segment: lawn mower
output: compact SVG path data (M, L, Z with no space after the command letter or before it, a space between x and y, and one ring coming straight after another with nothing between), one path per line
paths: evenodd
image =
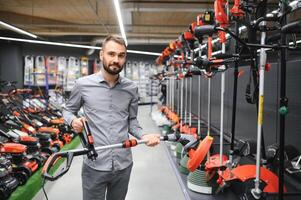
M29 177L38 169L39 165L37 160L33 158L27 158L26 156L26 152L27 148L25 145L14 143L5 143L1 142L0 145L0 152L1 154L6 156L6 158L10 159L13 165L13 172L15 177L19 180L19 184L21 185L25 184Z
M17 178L13 176L13 169L11 161L4 156L1 155L0 158L0 199L2 199L4 200L8 199L12 192L19 186L19 182Z

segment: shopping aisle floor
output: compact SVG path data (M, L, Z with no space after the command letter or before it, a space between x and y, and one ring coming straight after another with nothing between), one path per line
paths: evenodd
M134 167L133 168L127 197L126 200L183 200L185 199L182 191L167 155L165 143L152 148L141 145L133 148ZM67 199L78 200L82 199L81 178L81 171L82 157L75 157L72 165L68 173L56 181L54 182L47 182L45 187L49 200L60 200ZM159 129L155 125L151 119L150 114L150 106L140 106L138 118L141 125L146 133L159 133ZM40 200L45 199L42 189L33 199L36 200Z

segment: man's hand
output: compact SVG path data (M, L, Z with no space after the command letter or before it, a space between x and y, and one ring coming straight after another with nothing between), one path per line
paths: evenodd
M71 125L75 132L79 133L83 131L83 121L85 121L87 120L83 117L79 117L81 118L76 118L73 120L72 121Z
M145 141L147 142L145 144L148 146L155 146L160 143L160 134L145 134L147 135L143 135L141 139Z

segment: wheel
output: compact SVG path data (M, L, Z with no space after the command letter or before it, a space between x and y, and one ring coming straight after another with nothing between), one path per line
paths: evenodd
M32 160L36 161L37 165L38 163L38 168L42 166L43 164L43 160L40 155L35 155L32 159Z
M28 168L24 166L16 166L18 167L14 168L14 172L22 172L26 173L26 174L29 178L32 174L32 171Z
M3 187L4 186L0 187L0 199L4 199L2 200L8 199L9 195L10 197L10 192L5 188Z
M27 181L29 177L24 171L20 171L13 174L13 176L19 181L19 185L24 185Z

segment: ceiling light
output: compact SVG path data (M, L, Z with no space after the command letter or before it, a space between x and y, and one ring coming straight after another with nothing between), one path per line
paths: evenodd
M92 46L84 45L70 44L66 43L54 42L45 41L37 40L24 39L16 38L4 37L0 37L1 40L5 40L21 42L37 44L42 44L58 46L71 47L78 48L95 49L101 49L101 47Z
M159 56L163 53L150 52L144 51L128 50L127 50L127 53L132 53L139 54L150 55Z
M48 45L59 46L77 48L91 49L100 50L101 48L101 47L85 45L71 44L65 43L53 42L37 40L24 39L7 37L0 37L0 40L4 40L20 42L36 44ZM140 54L147 55L155 56L159 56L162 54L160 53L143 51L131 50L127 50L128 53Z
M127 47L128 42L127 44L127 40L123 24L121 13L120 5L118 0L114 0L114 4L118 20L120 31L123 38L126 44Z
M35 38L39 37L33 34L23 30L11 25L6 23L2 21L0 21L0 25L5 27L6 28L11 30L15 32L17 32L21 34L29 36Z

